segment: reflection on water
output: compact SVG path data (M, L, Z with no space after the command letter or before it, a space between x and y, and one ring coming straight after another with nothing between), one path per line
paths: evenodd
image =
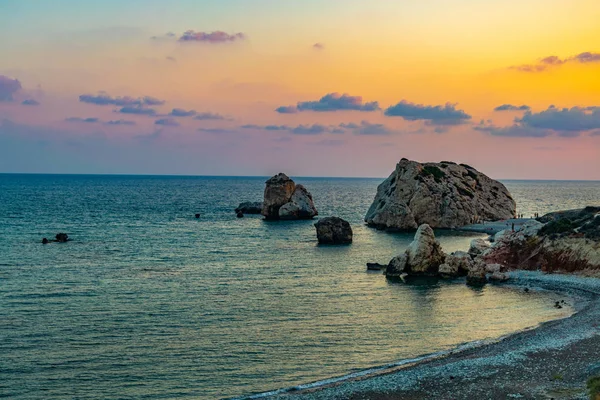
M572 308L553 309L554 295L487 286L480 290L442 281L411 281L408 285L389 281L380 274L366 272L366 262L386 263L409 244L413 235L384 233L364 227L362 220L380 180L318 179L298 180L312 191L322 216L337 214L353 224L355 242L349 246L317 246L313 221L266 223L258 217L236 218L232 210L240 201L261 199L264 179L213 178L0 176L0 322L0 387L2 395L15 399L36 398L60 399L125 397L206 398L227 397L313 381L448 348L464 342L498 336L570 313ZM465 249L474 236L439 233L445 251ZM38 240L60 231L68 232L73 242L42 246ZM198 221L193 216L197 211L203 214Z

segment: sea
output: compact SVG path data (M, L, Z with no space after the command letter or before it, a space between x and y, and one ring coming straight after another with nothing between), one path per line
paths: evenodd
M420 280L406 284L387 280L380 272L366 272L366 262L385 263L408 247L412 234L383 232L364 226L363 218L383 178L293 178L312 192L320 217L335 215L350 221L354 231L354 243L347 246L318 246L313 221L265 222L259 215L237 219L233 209L242 201L262 201L265 177L28 175L0 174L0 397L14 399L206 399L235 398L335 378L501 336L573 313L569 300L563 309L554 309L554 302L566 298L556 293L491 285L473 289L460 281ZM554 181L504 181L525 216L596 204L600 196L600 182ZM442 231L436 233L445 251L467 250L470 240L483 235ZM67 243L40 244L42 238L65 232L72 240Z

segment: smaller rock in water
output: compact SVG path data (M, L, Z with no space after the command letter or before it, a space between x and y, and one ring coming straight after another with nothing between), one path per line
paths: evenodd
M412 274L437 275L439 266L445 262L445 256L439 243L435 238L433 229L428 224L423 224L418 229L413 240L406 250L407 260L411 275Z
M196 213L195 216L196 219L199 219L200 217L200 213Z
M317 237L320 244L347 244L352 243L353 237L353 233L349 222L337 217L326 217L314 224L317 232Z
M386 277L394 278L398 278L405 274L405 269L407 268L408 260L408 256L404 253L395 257L390 261L386 269L385 273Z
M379 271L387 267L388 266L377 263L367 263L367 270L370 270Z
M49 242L50 241L46 238L43 238L42 240L42 244L48 244Z
M241 212L237 212L236 216L238 217L236 218L244 218L244 213L240 211Z
M239 204L237 208L235 210L236 214L240 213L240 212L244 214L260 214L262 210L263 206L263 202L244 202Z
M472 267L467 276L467 285L474 286L484 286L487 282L486 270L484 265L478 263Z
M68 239L68 235L65 233L58 233L55 237L56 241L62 243L66 242L70 239Z

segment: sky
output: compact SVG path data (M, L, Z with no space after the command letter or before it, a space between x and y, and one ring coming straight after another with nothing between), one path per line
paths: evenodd
M600 2L596 0L285 0L105 0L98 2L74 0L0 0L0 173L57 173L269 176L282 171L291 176L387 177L402 157L424 162L446 160L466 163L496 179L567 179L600 180L600 23Z

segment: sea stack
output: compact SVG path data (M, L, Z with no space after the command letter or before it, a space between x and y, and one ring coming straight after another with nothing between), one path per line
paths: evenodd
M283 173L279 173L266 181L262 214L267 220L282 220L311 219L318 214L313 202L312 196L304 186L295 184L295 182Z
M413 230L425 223L434 228L453 228L468 225L480 220L494 221L516 217L516 204L509 192L503 184L486 176L468 165L444 161L437 163L421 163L403 158L397 165L395 170L384 182L379 185L375 199L365 217L365 223L378 229L399 230Z

